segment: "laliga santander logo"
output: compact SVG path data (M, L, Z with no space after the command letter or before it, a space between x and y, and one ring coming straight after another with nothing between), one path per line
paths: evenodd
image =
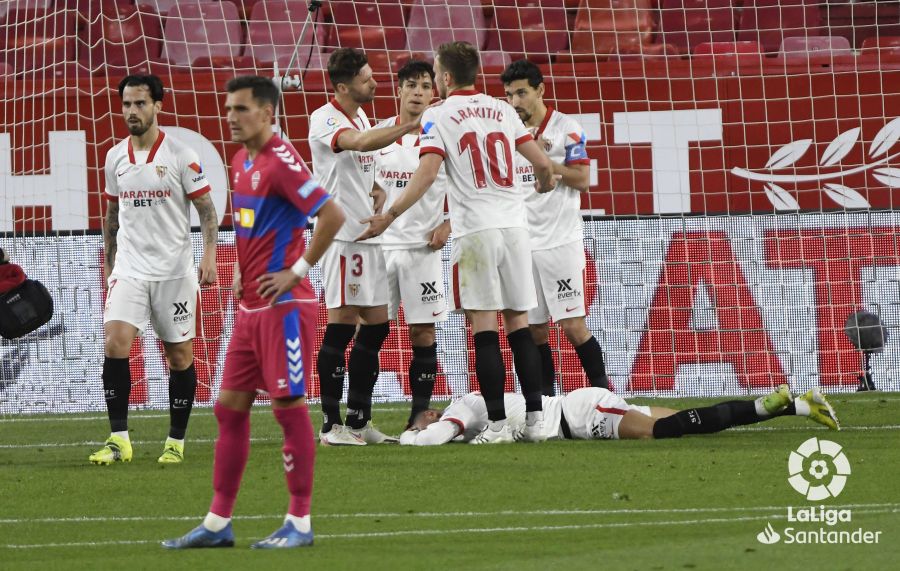
M840 445L834 442L813 437L801 444L796 451L792 451L789 458L788 469L790 475L788 482L799 493L805 495L809 501L818 501L837 496L841 493L851 472L850 464Z

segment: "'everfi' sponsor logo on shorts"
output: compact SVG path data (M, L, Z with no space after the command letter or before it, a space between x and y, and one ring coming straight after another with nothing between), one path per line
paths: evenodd
M443 299L443 293L438 291L436 285L437 281L427 282L420 283L422 288L421 299L422 303L433 303Z

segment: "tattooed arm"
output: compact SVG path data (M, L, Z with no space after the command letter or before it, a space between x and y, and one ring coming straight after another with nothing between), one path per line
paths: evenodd
M199 267L199 280L201 285L207 285L215 282L217 278L216 259L216 249L218 234L218 217L210 193L205 193L192 201L199 215L204 245L204 252Z
M115 200L109 200L107 203L107 208L103 226L104 246L105 253L104 262L104 270L105 278L108 280L113 270L117 249L117 235L119 228L119 203Z

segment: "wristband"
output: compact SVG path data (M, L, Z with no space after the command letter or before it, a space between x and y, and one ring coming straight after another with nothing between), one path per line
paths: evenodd
M312 266L301 256L290 268L293 273L297 276L302 279L306 277L308 273Z

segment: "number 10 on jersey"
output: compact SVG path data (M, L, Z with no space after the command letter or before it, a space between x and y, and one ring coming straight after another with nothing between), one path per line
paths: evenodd
M514 176L512 160L512 151L509 141L503 132L491 132L486 135L482 145L478 141L477 132L471 131L464 134L457 143L460 156L468 151L473 173L476 188L481 189L488 187L485 175L485 155L487 159L487 169L494 184L501 188L509 188L513 187ZM497 158L502 154L505 172L501 172L501 165Z

